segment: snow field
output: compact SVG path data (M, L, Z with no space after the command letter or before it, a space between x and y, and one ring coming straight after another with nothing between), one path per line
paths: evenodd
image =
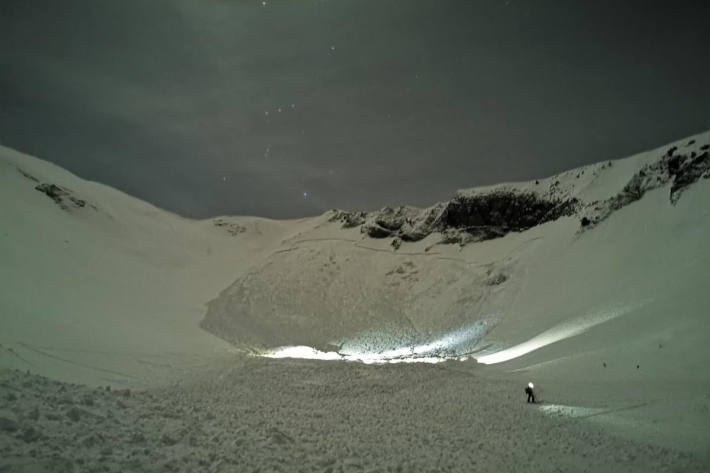
M590 472L705 471L706 464L694 455L616 437L601 427L563 417L543 415L536 406L524 403L523 384L488 378L468 363L381 365L300 360L235 359L178 385L130 393L63 384L16 372L3 372L1 385L0 424L6 426L0 433L3 471L76 471L189 472L193 471L372 472L443 471L456 472L532 472L571 471Z

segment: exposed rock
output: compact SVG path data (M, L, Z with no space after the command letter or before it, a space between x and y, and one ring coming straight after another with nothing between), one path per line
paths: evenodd
M373 238L384 238L388 237L392 235L391 231L384 228L377 224L371 224L362 226L360 231L365 233L369 236Z
M70 191L54 184L46 183L41 183L35 187L35 189L45 194L49 197L63 209L68 211L72 208L81 208L85 207L86 203L85 201L74 197Z
M213 223L216 227L225 229L231 236L236 236L246 231L246 227L226 220L223 218L213 218Z
M629 181L619 193L595 208L596 214L595 218L588 219L588 225L581 226L591 228L619 209L639 200L648 192L671 183L669 199L675 205L684 190L710 171L710 155L707 150L698 155L674 154L677 148L672 146L658 161L647 164L631 177Z
M483 239L488 239L503 235L511 231L521 231L532 227L573 213L577 202L573 199L565 201L544 199L533 193L528 193L508 191L500 191L479 195L458 197L449 202L442 215L438 226L442 229L449 228L463 229L473 235L478 235Z
M686 159L681 162L680 166L673 175L673 184L671 187L671 193L670 197L672 203L676 203L680 197L683 190L695 182L706 172L710 169L710 155L708 151L704 152L690 159Z
M385 207L375 214L375 223L381 227L392 232L396 232L402 228L408 218L416 216L417 212L406 211L410 210L404 207L400 207L396 209L389 207Z
M338 221L342 223L342 228L351 228L356 227L362 225L365 221L367 216L366 212L350 212L339 210L335 210L333 216L328 220L332 222Z
M356 223L361 223L361 232L372 238L385 238L394 237L393 246L398 249L402 242L415 242L421 240L434 233L442 233L442 243L455 243L464 244L471 241L478 241L501 237L512 231L519 231L574 213L578 203L575 199L564 199L542 197L535 192L522 192L510 190L499 190L471 195L458 194L454 199L423 210L404 206L396 208L386 207L371 214L338 212L329 221L345 221L349 227Z
M485 282L486 284L492 286L499 285L506 281L508 278L505 274L501 273L497 273L489 277Z
M398 249L403 242L416 242L434 233L441 234L440 243L456 243L463 245L472 242L499 238L510 232L520 232L544 223L575 214L580 215L580 226L586 230L594 227L612 213L640 199L649 191L670 184L670 201L675 204L685 189L702 178L710 178L710 146L705 144L697 148L702 151L690 150L678 155L678 146L671 147L656 160L646 165L633 175L618 194L602 202L581 202L574 195L574 187L557 179L541 190L522 190L509 186L500 186L491 190L459 192L452 200L422 210L404 206L396 208L387 207L372 213L351 213L338 211L330 220L346 222L343 226L361 225L361 232L372 238L394 238L392 245ZM612 161L601 165L602 169L613 166ZM585 174L583 170L578 173L578 178ZM695 141L691 140L687 146L693 145Z

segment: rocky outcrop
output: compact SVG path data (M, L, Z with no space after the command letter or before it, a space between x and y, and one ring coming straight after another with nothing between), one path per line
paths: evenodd
M351 228L359 226L365 223L367 216L367 212L350 212L339 210L334 210L334 215L328 221L334 222L338 221L342 223L342 228Z
M578 215L581 229L591 229L614 212L642 198L646 192L669 185L670 201L675 204L687 188L702 178L710 178L710 144L696 144L694 139L683 145L675 146L659 152L658 158L640 168L617 194L605 200L583 201L576 197L603 170L613 168L611 161L560 174L546 179L547 185L540 185L542 181L497 186L492 188L461 191L451 200L423 209L404 206L395 208L385 207L372 213L335 211L330 221L341 222L343 228L360 227L361 232L371 238L392 238L392 246L396 251L405 242L416 242L436 233L442 235L438 243L459 244L500 238L511 232L519 232L567 216ZM592 179L580 184L586 170L591 170Z
M439 231L444 231L453 229L465 232L477 241L500 237L512 231L518 232L574 213L578 203L576 199L561 200L557 199L547 199L531 192L498 191L479 195L457 197L447 204L441 216L438 227Z
M344 228L360 225L361 232L372 238L394 238L399 242L409 242L418 241L434 233L442 233L442 243L463 243L486 240L503 236L512 231L522 231L537 225L574 213L578 203L575 199L545 198L533 192L522 192L510 190L498 190L474 195L457 195L454 199L423 210L410 207L391 208L387 207L369 214L337 211L330 221L342 221Z
M706 150L698 155L694 152L681 158L680 156L678 160L669 161L668 164L669 173L672 177L673 181L670 192L670 196L671 202L676 203L685 189L689 186L697 181L702 177L706 179L710 177L710 153Z
M700 153L688 150L684 153L677 154L678 147L674 146L668 149L658 160L644 166L636 173L632 177L620 192L611 198L601 203L595 203L580 222L583 228L591 228L605 219L614 212L640 199L648 192L670 184L669 197L671 203L675 205L680 198L684 190L702 178L710 178L710 155L707 144L700 148ZM691 146L695 141L690 141L687 146Z
M35 189L45 194L64 210L69 210L73 208L82 208L86 206L86 201L77 198L73 196L71 191L54 184L48 183L41 183L36 186Z
M228 234L232 236L236 236L246 231L246 227L233 222L231 222L223 218L215 218L212 222L215 227L221 228L225 230Z

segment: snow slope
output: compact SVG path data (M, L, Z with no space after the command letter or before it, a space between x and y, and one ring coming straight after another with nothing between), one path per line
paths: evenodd
M393 227L391 216L404 213L413 221L443 210L444 203L428 209L388 209L362 216L360 225L341 224L342 215L336 212L314 219L311 226L282 241L279 247L211 302L202 327L237 344L266 349L288 344L341 349L341 353L363 352L376 353L408 346L443 345L457 355L476 350L481 362L500 361L485 356L523 342L547 330L557 330L559 339L600 322L641 309L666 289L670 295L674 286L663 286L671 271L698 270L686 284L701 283L707 254L702 238L708 223L703 205L706 201L707 179L699 180L673 205L668 194L673 184L655 187L656 181L636 192L642 198L619 200L649 165L666 156L671 145L612 163L599 163L537 181L459 191L457 199L483 195L505 195L490 205L515 205L504 193L530 193L538 198L574 201L575 212L521 231L495 230L505 236L472 243L442 244L449 240L431 227L421 241L401 241L394 231L389 238L368 238L370 222L381 221L384 229ZM682 149L675 153L701 154L709 139L707 133L682 141ZM488 212L511 215L517 212L491 208ZM566 323L559 331L553 327Z
M204 312L204 303L245 270L247 263L259 258L260 252L287 230L287 224L256 218L240 218L239 234L232 236L228 227L218 226L213 221L195 222L166 212L103 185L85 181L51 164L4 148L0 148L0 301L0 343L3 347L0 365L32 369L39 373L71 381L139 386L176 374L187 365L196 365L232 349L227 344L196 328ZM84 207L78 207L69 200L67 210L34 188L41 183L50 183L70 190L75 199L85 201Z
M0 366L27 369L62 380L129 386L155 386L181 377L183 373L229 358L234 349L269 354L283 346L302 345L362 358L471 355L487 366L476 373L513 382L537 381L547 414L581 416L610 425L629 437L653 435L660 444L671 444L705 454L710 444L710 383L708 329L710 258L706 237L710 228L710 182L702 176L672 202L671 191L680 177L646 171L656 162L668 167L668 149L674 145L683 156L700 155L710 140L709 132L622 160L596 164L536 181L460 191L456 197L464 208L479 196L531 193L539 198L573 201L573 209L519 232L496 221L492 239L465 238L468 229L434 227L426 217L447 208L447 202L428 209L385 210L362 215L363 221L344 229L340 211L295 221L280 222L250 217L230 217L193 222L168 213L102 185L81 180L49 163L0 147L0 345ZM401 217L426 230L418 241L403 241L399 232L380 239L370 237L366 225Z
M539 181L460 191L458 195L478 195L502 190L519 192L532 191L580 201L576 213L518 232L508 232L504 237L461 245L441 244L442 236L435 232L418 242L402 242L397 250L391 239L362 237L367 227L341 228L340 221L325 221L283 242L280 249L212 300L202 327L235 343L267 348L299 344L366 360L388 357L472 354L480 363L491 364L490 375L536 380L548 402L562 406L547 412L604 413L593 420L613 424L620 433L648 438L707 453L710 442L710 369L709 318L710 248L706 242L710 229L710 187L707 175L688 187L675 203L670 199L674 180L658 180L647 170L665 159L670 148L693 159L707 150L709 132L625 159L588 166ZM639 176L653 176L651 184L637 192L640 197L627 198ZM585 227L579 222L588 215L593 223Z

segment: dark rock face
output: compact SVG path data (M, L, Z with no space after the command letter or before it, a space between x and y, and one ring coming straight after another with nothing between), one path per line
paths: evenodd
M375 238L386 238L392 235L392 231L385 228L377 224L374 224L363 227L368 236Z
M377 238L398 237L406 241L416 241L423 238L432 231L419 232L422 234L417 237L415 229L415 225L421 220L422 210L404 206L396 208L386 207L370 215L369 222L364 224L361 228L361 232L365 233L372 238ZM360 218L367 220L368 215L366 213L363 218L362 214Z
M460 195L449 201L424 210L409 207L385 208L371 214L338 212L329 221L343 221L343 227L349 227L356 223L361 224L361 232L372 238L395 238L399 247L400 242L412 242L421 240L434 232L442 233L441 243L456 243L463 244L473 241L480 241L501 237L512 231L522 231L532 227L564 216L573 214L578 204L576 199L565 200L544 198L536 193L499 190L472 196Z
M704 152L691 158L686 157L676 164L675 172L671 172L673 180L670 197L672 203L676 203L680 197L681 193L689 186L699 180L702 175L709 176L710 166L710 155L708 151Z
M54 184L46 183L41 183L35 187L35 189L45 194L49 197L63 209L68 211L72 208L81 208L85 207L86 203L85 201L74 197L70 191Z
M667 154L658 161L645 166L633 176L624 188L612 201L611 206L615 210L641 198L647 192L671 182L670 201L675 204L678 200L683 190L694 183L710 170L710 154L706 151L698 155L677 154Z
M593 219L583 218L581 222L582 227L592 227L606 218L613 212L641 199L648 192L671 183L669 198L672 204L677 203L683 191L702 177L710 179L710 154L707 150L699 154L692 152L688 154L676 154L677 147L672 147L657 161L646 165L631 177L629 181L617 195L609 199L596 209L598 213Z
M485 191L460 193L451 200L423 210L409 207L385 208L373 213L336 211L329 221L341 221L343 228L360 226L361 232L371 238L394 238L393 248L398 249L402 243L419 241L434 233L442 234L439 243L455 243L463 245L467 243L503 237L510 232L520 232L541 224L576 214L580 219L580 227L585 230L591 229L615 211L642 198L646 192L670 184L670 201L675 204L684 190L701 178L710 178L710 153L708 144L697 145L697 149L686 149L696 143L693 139L684 147L673 146L661 152L659 157L641 168L616 195L602 201L583 202L574 197L574 186L551 178L548 188L539 191L519 190L514 187L500 187ZM614 167L610 160L596 168L603 169ZM575 175L578 179L585 173L583 168Z
M495 238L500 234L505 234L511 231L522 231L532 227L573 213L577 203L574 199L565 201L544 199L533 193L505 192L504 191L467 197L457 197L448 203L442 215L439 228L443 230L450 228L461 229L475 236L479 236L483 239Z
M338 211L336 210L334 215L330 219L330 221L338 221L342 222L342 228L353 228L364 224L367 216L366 212L354 212Z

